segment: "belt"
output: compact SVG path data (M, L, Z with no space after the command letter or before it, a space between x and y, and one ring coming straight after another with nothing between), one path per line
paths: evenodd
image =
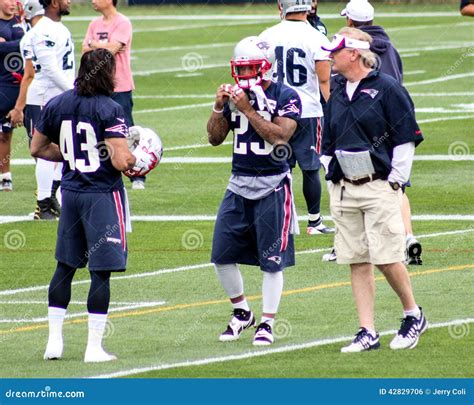
M345 181L354 185L362 185L375 180L381 179L382 177L381 175L376 173L377 174L367 176L362 178L356 179L353 180L345 177L343 177L344 181Z

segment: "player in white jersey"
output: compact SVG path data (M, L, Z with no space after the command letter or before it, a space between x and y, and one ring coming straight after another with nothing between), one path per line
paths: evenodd
M307 20L308 13L311 9L311 0L279 0L280 13L282 21L278 24L265 30L260 36L263 40L267 40L275 46L276 63L273 72L274 80L285 83L298 92L302 103L302 111L301 120L297 130L290 141L291 156L289 156L290 166L295 167L297 161L303 173L303 191L309 215L307 230L308 234L323 234L335 232L324 225L320 213L321 185L319 174L320 163L319 156L322 137L322 124L323 110L320 100L320 92L326 101L329 97L330 64L328 52L322 50L320 46L327 46L329 42L325 36L311 26Z
M22 55L26 62L31 59L34 69L34 78L29 77L30 83L27 90L24 120L28 135L31 139L35 125L39 117L42 108L49 100L65 91L73 88L75 76L74 45L70 31L61 22L61 16L69 14L70 0L29 0L24 4L28 14L28 5L31 5L31 14L40 13L39 6L44 7L44 15L25 36L24 40L20 44ZM38 189L37 206L34 218L50 220L58 218L60 213L60 205L56 198L56 193L59 187L61 176L61 165L56 163L38 159L36 167L36 176Z

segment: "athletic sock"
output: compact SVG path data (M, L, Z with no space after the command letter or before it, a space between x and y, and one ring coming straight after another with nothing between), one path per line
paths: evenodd
M373 337L375 338L377 333L376 332L375 330L370 329L366 329L369 334Z
M283 288L283 273L280 271L272 273L266 272L263 273L262 293L263 301L263 313L276 314L278 310Z
M38 193L37 200L40 201L51 197L51 190L52 186L55 167L55 163L41 159L37 159L35 172L36 176L37 185Z
M89 313L88 324L88 341L87 346L90 350L90 348L98 348L102 349L102 341L106 325L107 319L107 314L99 314Z
M421 314L421 312L418 306L417 306L413 309L409 310L405 310L403 311L404 315L404 317L408 316L412 316L418 319L420 318Z
M54 340L63 342L62 341L63 336L62 333L63 324L67 309L55 307L48 307L48 313L49 335L49 339L50 341Z
M10 180L11 182L12 178L11 172L6 172L4 173L0 173L0 181L6 180Z
M274 323L274 318L266 317L267 316L262 316L261 318L261 322L259 323L266 323L270 325L272 328Z
M250 308L246 299L243 300L237 303L232 303L233 308L236 309L242 309L248 312L250 311Z
M237 264L233 263L234 264L214 264L216 274L220 282L222 287L230 299L236 298L244 294L244 289L243 280L239 269Z
M320 218L320 213L314 214L309 213L308 218L310 222L315 222L319 220Z

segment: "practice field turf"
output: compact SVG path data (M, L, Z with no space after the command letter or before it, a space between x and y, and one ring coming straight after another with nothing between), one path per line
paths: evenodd
M320 261L332 246L332 236L296 236L297 265L285 271L284 295L275 327L276 343L267 350L252 347L252 332L244 332L240 341L224 345L217 340L232 311L209 263L214 218L230 175L231 140L219 148L208 147L205 126L218 84L231 81L229 63L234 43L246 36L257 34L279 20L274 6L125 8L121 11L134 17L133 67L136 84L134 117L137 124L156 128L165 146L165 159L149 177L146 190L131 190L127 181L134 228L129 237L129 264L126 274L116 274L111 284L112 301L105 343L106 350L118 354L118 361L105 364L84 364L83 358L87 336L86 300L89 285L87 270L77 272L68 319L64 329L65 349L62 361L45 362L42 357L47 339L47 286L55 266L54 257L57 224L25 220L34 208L34 166L27 160L13 162L14 193L0 193L0 309L0 377L88 377L93 376L148 377L473 377L474 309L472 290L474 278L473 180L474 68L474 20L461 17L456 6L423 6L376 6L377 13L403 13L396 16L376 17L376 23L385 26L404 61L406 87L412 95L425 140L417 150L409 195L415 220L414 229L423 245L423 266L409 267L416 296L432 326L413 351L393 352L387 347L402 314L398 300L383 278L377 273L376 327L383 334L381 350L357 355L342 355L339 351L358 327L351 291L348 267ZM245 285L252 310L261 315L261 272L256 268L242 266ZM89 8L75 8L66 23L75 37L78 61L82 39L92 12ZM344 5L320 5L320 11L331 35L344 25L344 19L335 15ZM14 136L13 159L28 159L27 141L22 129ZM297 209L303 227L305 210L301 189L301 173L296 169L294 187ZM326 191L322 203L322 214L329 215Z

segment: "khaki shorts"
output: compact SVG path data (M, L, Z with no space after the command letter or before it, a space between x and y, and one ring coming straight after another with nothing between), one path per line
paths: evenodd
M405 232L401 214L400 201L402 193L401 189L394 191L386 180L376 180L362 185L355 185L342 181L337 184L328 181L330 200L331 215L336 225L335 246L338 264L371 263L377 265L400 262L405 259Z

